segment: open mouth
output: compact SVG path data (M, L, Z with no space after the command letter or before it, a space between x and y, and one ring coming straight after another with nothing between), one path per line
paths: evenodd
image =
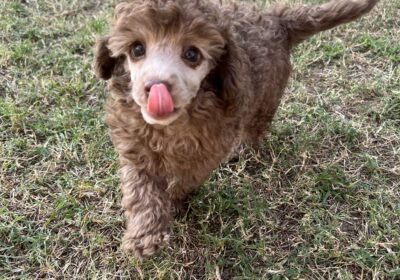
M147 105L142 107L142 114L144 118L148 123L153 124L167 125L173 122L181 113L182 107L176 107L174 101L170 92L166 84L162 83L156 83L151 86L147 100Z
M175 121L181 114L183 109L181 108L175 108L172 112L160 115L150 113L146 108L142 107L141 112L144 119L148 124L165 126L169 125Z
M158 118L163 118L167 117L175 112L176 110L172 96L166 85L163 83L159 83L157 84L153 84L150 89L148 98L147 103L147 112L152 116Z

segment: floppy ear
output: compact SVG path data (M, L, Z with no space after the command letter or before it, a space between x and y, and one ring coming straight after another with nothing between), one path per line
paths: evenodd
M103 37L97 40L95 51L93 67L97 76L102 79L106 80L110 79L112 75L118 61L118 58L114 57L111 56L111 52L108 48L107 46L109 39L109 37Z
M220 58L214 71L216 75L217 81L217 88L219 88L219 95L223 101L226 108L231 107L238 103L238 96L241 85L241 79L239 74L242 66L239 57L239 52L238 48L235 43L231 40L227 38L225 48L225 52Z

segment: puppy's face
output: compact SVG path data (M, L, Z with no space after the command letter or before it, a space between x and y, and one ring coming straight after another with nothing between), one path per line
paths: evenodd
M178 36L159 38L152 38L150 33L145 39L135 38L126 55L128 59L128 65L132 83L132 89L131 94L135 102L140 106L143 117L149 124L156 124L167 125L177 119L197 94L201 84L213 65L209 58L205 42L190 42L184 38L175 38Z
M226 42L216 25L202 18L202 13L194 11L190 6L185 8L172 1L163 2L155 1L136 1L129 3L123 3L117 6L117 19L111 34L104 46L109 50L111 59L125 57L125 69L129 72L131 80L131 92L129 93L140 108L144 120L151 124L168 125L181 116L198 93L204 79L216 65L221 56L225 53Z

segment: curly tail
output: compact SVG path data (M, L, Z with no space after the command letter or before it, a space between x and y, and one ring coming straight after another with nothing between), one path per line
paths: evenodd
M300 43L318 32L329 29L341 24L349 22L357 18L370 11L376 4L380 0L332 0L329 2L321 5L294 7L296 8L282 7L276 7L272 14L280 18L283 25L287 28L290 42L292 46Z

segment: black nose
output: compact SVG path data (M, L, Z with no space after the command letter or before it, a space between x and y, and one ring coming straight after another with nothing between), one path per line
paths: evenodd
M148 94L150 91L152 86L156 84L164 84L167 88L169 92L171 92L172 86L169 82L160 80L149 80L145 82L144 85L145 92Z

